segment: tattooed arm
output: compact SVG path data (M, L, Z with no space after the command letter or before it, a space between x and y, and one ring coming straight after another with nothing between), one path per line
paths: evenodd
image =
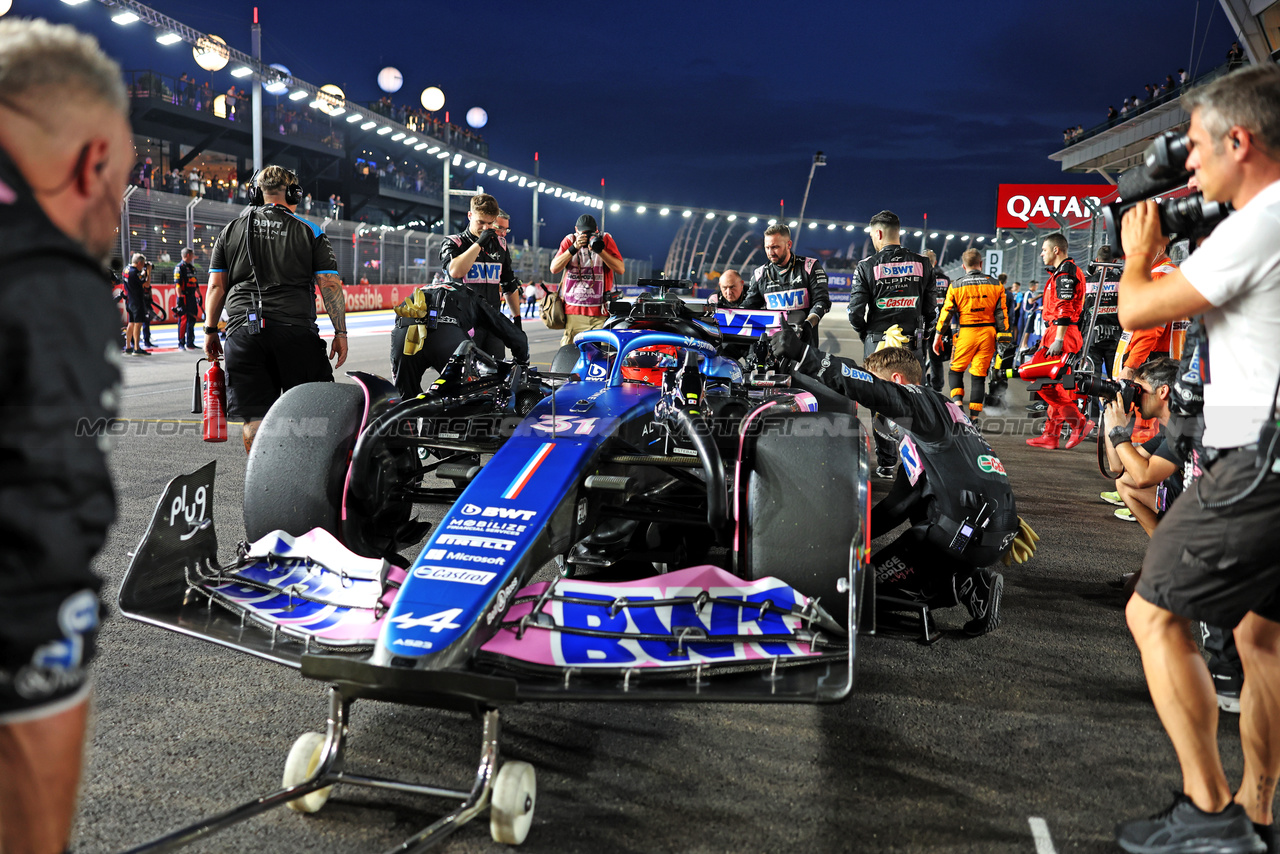
M345 362L348 352L347 330L345 314L345 296L342 289L340 276L332 273L318 273L316 278L326 310L335 331L328 358L338 357L334 369L340 368Z

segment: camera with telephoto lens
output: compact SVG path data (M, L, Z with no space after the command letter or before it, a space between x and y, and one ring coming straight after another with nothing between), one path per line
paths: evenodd
M587 237L587 246L594 252L598 254L604 250L605 244L603 234L597 231L585 231L581 233Z
M1096 374L1085 372L1074 372L1063 384L1064 388L1071 387L1067 384L1074 380L1074 388L1077 393L1099 398L1104 404L1113 400L1120 395L1124 411L1128 412L1138 400L1143 390L1141 386L1135 382L1127 380L1109 380Z
M1185 185L1193 174L1185 168L1189 144L1187 136L1170 131L1155 138L1143 152L1143 163L1121 174L1118 180L1119 201L1106 205L1103 210L1105 229L1111 246L1122 246L1120 232L1123 214L1142 201ZM1231 204L1207 201L1200 192L1188 196L1159 200L1158 213L1162 233L1169 238L1188 238L1193 245L1201 237L1206 236L1232 212Z

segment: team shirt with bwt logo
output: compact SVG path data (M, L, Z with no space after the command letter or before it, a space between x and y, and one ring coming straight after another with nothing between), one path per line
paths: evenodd
M933 265L925 257L895 244L889 245L859 263L854 273L848 310L849 321L859 335L882 334L896 324L909 338L917 329L933 326L937 310L934 298L935 276Z
M465 285L489 305L500 308L503 294L514 292L521 286L513 272L510 254L504 239L498 236L498 246L491 252L482 247L475 261L461 278L450 277L451 282ZM468 251L478 238L468 230L448 237L441 244L440 257L446 276L453 259Z
M285 206L273 204L251 209L226 226L214 241L209 273L227 273L228 296L225 307L228 317L228 334L244 324L260 299L263 327L273 324L316 328L315 277L322 274L337 274L337 262L330 242L320 227L296 215ZM253 266L246 252L245 235L251 218L253 223L251 235ZM262 281L255 281L254 265Z
M831 304L828 287L827 274L817 259L792 254L790 261L781 267L772 263L762 265L754 270L741 305L746 309L765 309L788 312L787 320L792 322L804 320L810 315L815 315L820 319L830 310Z

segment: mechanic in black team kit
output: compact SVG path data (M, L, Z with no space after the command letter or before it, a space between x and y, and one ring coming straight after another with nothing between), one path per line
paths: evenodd
M941 608L963 602L972 617L963 628L968 635L983 635L999 626L1003 578L987 567L1003 557L1021 539L1012 556L1020 562L1030 555L1034 534L1020 522L1004 466L963 412L943 395L921 385L922 369L914 351L889 346L867 356L864 370L854 361L831 356L803 343L786 324L771 339L773 355L795 361L797 371L815 377L829 387L895 420L903 432L899 448L903 462L891 491L871 511L871 537L884 535L906 520L911 526L895 541L872 556L878 594Z
M501 356L504 344L510 347L516 361L527 362L529 357L527 338L521 328L501 314L497 300L487 299L482 290L473 290L462 278L477 266L488 264L499 265L500 269L493 277L494 296L504 270L510 274L510 262L505 249L500 250L507 262L476 260L495 257L490 247L499 248L499 237L495 232L498 208L492 196L482 194L472 197L468 231L445 239L440 253L446 270L460 269L462 275L418 289L395 310L398 315L391 342L392 379L405 399L422 394L421 379L428 366L440 372L460 344L475 335L478 347L482 330ZM494 349L481 348L492 354ZM519 283L512 275L510 281ZM463 267L469 261L472 267Z
M512 271L511 258L502 234L506 231L498 225L501 212L494 197L486 194L473 195L468 215L469 227L464 232L446 237L441 245L440 254L442 266L452 283L464 285L500 313L504 295L520 292L521 284ZM505 358L504 337L484 325L475 328L472 337L481 349L499 359ZM520 328L519 312L515 311L513 325Z
M859 263L854 272L848 309L848 319L863 341L865 357L884 344L904 346L916 355L924 366L923 338L927 330L933 327L936 314L934 298L935 276L933 265L927 258L900 246L900 221L895 213L885 210L873 216L869 225L872 242L877 252ZM879 412L873 414L873 423L877 462L876 475L885 478L892 477L896 460L895 447L898 437Z
M764 251L770 262L755 269L740 307L746 309L788 310L787 320L802 324L805 340L816 344L818 326L822 318L831 308L828 286L827 274L817 259L798 256L791 251L793 243L789 228L778 223L765 228Z

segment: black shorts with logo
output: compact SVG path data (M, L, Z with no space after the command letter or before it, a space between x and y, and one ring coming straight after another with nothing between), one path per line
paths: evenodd
M94 589L68 589L44 589L25 594L7 593L0 597L0 725L41 717L57 712L61 705L86 689L89 663L94 656L99 619L99 601Z
M1202 508L1194 486L1178 497L1159 524L1151 540L1136 591L1146 601L1184 617L1231 629L1250 611L1280 623L1280 475L1270 472L1248 498L1217 510ZM1242 493L1259 473L1254 450L1231 450L1207 467L1199 482L1201 495L1206 503L1215 503Z
M259 421L284 391L306 382L333 382L333 375L324 340L311 328L269 322L258 334L250 335L247 326L241 325L229 334L224 344L227 376L228 417L244 421Z

